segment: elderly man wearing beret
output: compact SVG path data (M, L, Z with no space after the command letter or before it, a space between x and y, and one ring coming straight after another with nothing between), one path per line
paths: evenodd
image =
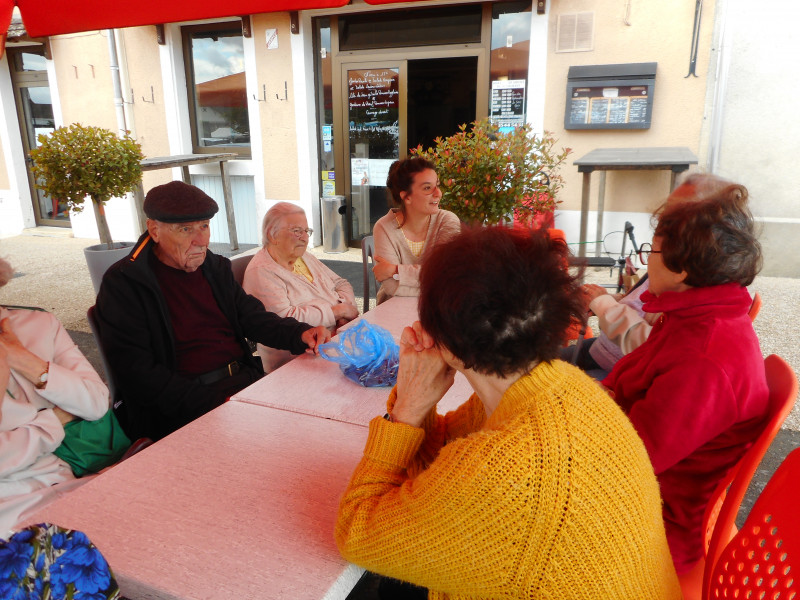
M102 342L116 385L115 412L129 437L159 439L226 401L229 397L264 375L260 360L254 358L246 339L298 354L313 351L331 337L326 327L315 327L267 312L259 300L246 294L234 278L229 260L207 250L210 238L209 219L219 210L216 202L197 187L176 181L150 189L143 204L148 227L129 255L107 270L97 298L96 313Z

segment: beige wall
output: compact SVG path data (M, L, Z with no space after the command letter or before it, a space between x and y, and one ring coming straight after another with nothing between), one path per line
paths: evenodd
M120 55L120 63L127 72L127 85L123 83L126 98L132 89L133 103L127 106L129 119L127 125L132 134L141 145L145 157L169 156L170 152L167 131L163 84L161 69L159 46L157 40L155 27L150 26L117 30L117 35L122 37L124 53ZM143 172L143 186L145 191L157 185L170 182L173 174L170 169Z
M113 90L108 58L108 41L105 32L94 31L85 33L51 38L51 45L64 124L78 123L103 127L116 131L116 121L113 100Z
M263 100L263 86L266 85L266 101L257 102L261 124L261 131L253 134L262 136L264 187L266 199L299 200L299 183L294 86L292 74L292 62L290 22L288 12L252 16L252 25L256 51L256 64L258 99ZM266 50L266 29L278 29L278 48ZM288 92L288 99L284 101L284 81Z
M582 176L572 162L596 148L686 146L699 157L710 45L713 28L715 1L704 2L695 77L688 77L695 2L630 2L629 26L624 23L626 3L594 0L560 0L553 3L549 18L550 37L548 46L547 87L548 92L545 105L545 129L555 133L560 146L572 148L573 152L562 170L566 183L560 195L560 210L580 210ZM630 63L657 62L651 128L644 130L567 130L563 128L568 70L570 66ZM669 171L608 171L604 210L617 211L650 212L669 194ZM586 52L555 53L558 14L593 11L595 15L594 50ZM598 174L592 176L591 208L596 208Z

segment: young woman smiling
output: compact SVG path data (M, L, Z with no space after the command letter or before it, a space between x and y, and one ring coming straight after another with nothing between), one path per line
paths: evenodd
M424 258L434 246L457 235L461 229L461 224L456 214L439 208L439 202L442 195L434 165L426 159L416 157L396 161L391 167L386 182L397 208L393 208L375 224L373 231L376 263L373 269L376 279L380 284L376 301L380 303L393 296L417 296L419 292L419 271Z

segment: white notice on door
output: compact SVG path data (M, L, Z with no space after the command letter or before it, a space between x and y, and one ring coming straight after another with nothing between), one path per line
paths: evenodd
M278 38L277 29L266 29L266 47L268 50L277 49L278 47Z

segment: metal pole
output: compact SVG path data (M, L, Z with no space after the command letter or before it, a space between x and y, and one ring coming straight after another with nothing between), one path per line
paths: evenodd
M124 111L123 99L121 85L120 72L116 47L115 34L114 29L107 29L108 37L109 55L111 76L114 90L114 101L116 117L119 135L124 136L127 132L127 126Z

